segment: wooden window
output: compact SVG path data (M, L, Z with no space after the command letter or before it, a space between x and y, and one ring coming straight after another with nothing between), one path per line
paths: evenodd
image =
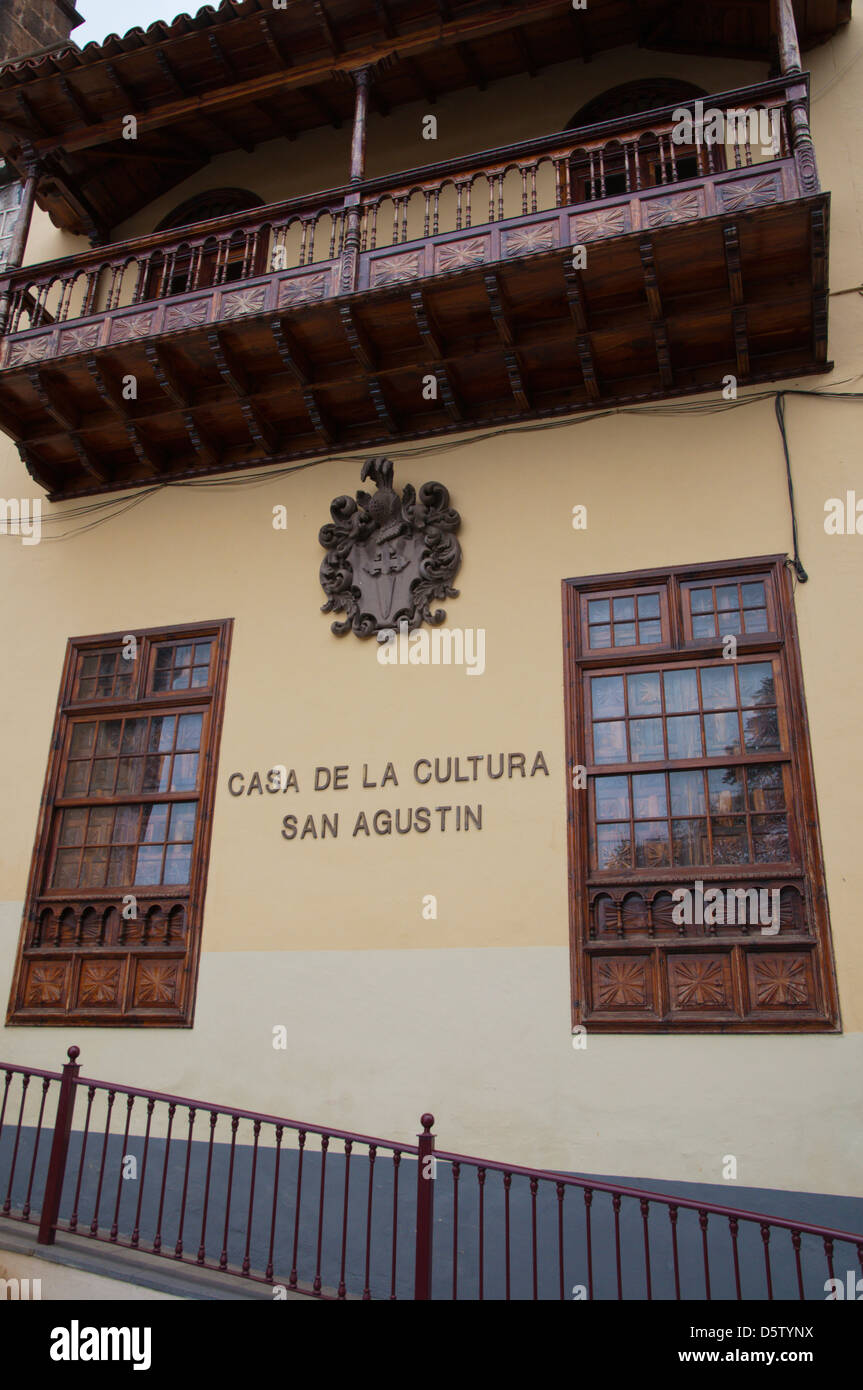
M839 1018L816 804L790 576L782 556L564 582L570 832L573 1020L597 1031L839 1031Z
M231 629L231 621L72 640L68 644L9 1011L8 1023L190 1026L193 1017L213 801Z

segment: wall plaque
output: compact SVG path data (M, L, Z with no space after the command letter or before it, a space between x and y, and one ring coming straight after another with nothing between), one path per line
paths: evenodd
M327 599L322 612L345 612L346 618L330 625L337 636L352 631L361 638L394 630L405 624L411 631L426 622L436 627L445 621L446 611L429 606L436 599L456 597L459 591L451 586L461 561L461 549L455 534L462 522L458 512L449 506L449 492L440 482L427 482L417 491L407 483L399 494L393 487L394 464L390 459L379 457L366 460L361 472L361 481L371 478L378 489L373 495L361 490L354 497L338 496L330 506L332 521L321 528L318 539L326 552L319 575Z

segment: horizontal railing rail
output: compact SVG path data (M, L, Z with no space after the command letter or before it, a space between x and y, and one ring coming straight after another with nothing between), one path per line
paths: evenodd
M754 120L734 127L720 143L702 139L687 143L671 138L682 111L697 112L694 100L581 128L547 135L197 223L139 237L13 271L0 280L0 302L7 307L5 332L15 334L223 286L247 285L273 274L316 266L332 275L321 295L358 288L357 259L385 248L564 208L606 202L750 167L772 160L794 160L809 139L805 113L809 79L805 75L769 81L703 99L704 111L776 114L773 148L759 153Z
M0 1216L38 1226L40 1242L53 1243L57 1231L271 1286L277 1293L339 1299L543 1299L800 1300L836 1297L863 1274L863 1234L681 1195L435 1149L432 1115L424 1114L417 1145L81 1076L74 1046L61 1073L0 1063Z

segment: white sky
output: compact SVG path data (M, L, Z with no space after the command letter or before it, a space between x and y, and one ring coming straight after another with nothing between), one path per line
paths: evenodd
M195 13L206 0L189 0L189 4L181 0L76 0L76 8L84 18L84 23L72 31L72 38L81 48L90 41L100 42L110 33L122 34L132 27L139 26L145 28L156 20L170 21L180 13ZM219 0L209 0L216 6Z

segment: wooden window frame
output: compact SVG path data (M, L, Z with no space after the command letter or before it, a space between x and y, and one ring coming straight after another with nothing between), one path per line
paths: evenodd
M70 638L67 643L6 1024L26 1026L189 1027L193 1025L219 755L233 623L231 619ZM188 884L128 884L66 890L48 885L59 810L70 801L82 805L112 808L125 804L156 804L196 800L197 808ZM62 794L73 726L82 721L199 712L203 715L196 790L145 792L139 789L100 797L88 792L79 797ZM89 654L125 644L132 635L138 644L129 694L77 699L78 661ZM158 644L212 641L208 685L155 692L151 690ZM130 895L137 899L138 915L131 921L122 916L123 899Z
M775 555L722 562L607 574L563 581L563 594L572 1022L597 1032L723 1032L758 1033L842 1032L791 574L786 555ZM596 675L708 663L723 657L723 635L692 639L685 595L698 584L764 580L767 592L767 631L736 633L737 662L760 655L778 662L777 718L788 739L774 760L789 770L791 792L786 808L791 846L787 863L616 869L612 872L591 867L592 784L597 776L656 770L661 764L594 764L585 685ZM778 935L763 935L758 926L733 925L669 927L665 912L672 889L690 887L699 879L705 888L774 887L789 895ZM593 598L655 588L658 583L666 589L669 643L592 649L587 646L587 603ZM720 764L706 755L693 761L662 758L662 770L672 772ZM739 754L722 755L722 765L748 766L751 756L743 747ZM586 787L575 787L575 768L586 767Z

